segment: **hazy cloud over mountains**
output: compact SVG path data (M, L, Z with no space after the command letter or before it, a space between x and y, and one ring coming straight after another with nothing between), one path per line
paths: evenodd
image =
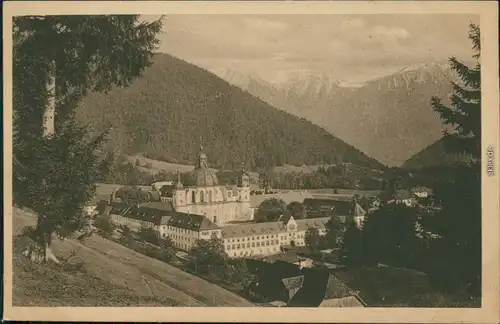
M471 56L470 42L467 38L468 23L478 21L478 17L462 15L406 15L174 15L166 16L160 51L168 53L209 69L230 68L248 73L269 81L279 82L288 78L290 74L308 71L328 74L341 81L348 83L359 83L380 76L389 74L406 66L429 61L442 61L453 55L466 60Z

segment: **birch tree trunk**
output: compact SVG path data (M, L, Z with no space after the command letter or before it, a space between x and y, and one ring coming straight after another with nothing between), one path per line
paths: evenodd
M49 73L46 84L46 89L48 96L47 104L44 108L43 121L43 133L45 137L47 137L55 134L55 112L56 92L55 88L56 84L55 62L51 62Z
M50 68L48 74L46 85L46 90L48 94L48 98L46 106L44 107L43 122L43 136L48 137L55 135L55 117L56 89L56 66L54 60L50 64ZM44 243L43 261L47 262L50 260L59 263L59 261L54 254L50 247L49 243ZM53 233L48 233L47 235L51 236ZM50 242L50 240L45 240L45 242ZM45 183L45 187L49 184Z

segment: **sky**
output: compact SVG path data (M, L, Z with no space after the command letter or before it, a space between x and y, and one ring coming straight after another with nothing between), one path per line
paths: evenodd
M355 85L377 77L384 76L406 67L432 61L443 62L451 55L461 59L470 59L472 54L471 44L468 38L468 26L470 22L478 23L478 17L471 15L437 15L421 14L377 15L299 15L197 15L169 15L165 16L159 51L170 54L210 70L226 68L242 72L276 83L286 81L290 76L302 73L326 74L342 83ZM156 17L148 16L144 18L148 20Z

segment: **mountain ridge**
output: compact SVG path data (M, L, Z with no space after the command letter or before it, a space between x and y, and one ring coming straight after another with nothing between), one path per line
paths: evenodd
M202 136L204 150L213 166L223 168L239 168L244 161L247 168L260 168L286 164L307 165L345 161L374 168L384 167L378 162L309 121L278 109L240 88L230 84L209 71L167 54L158 54L153 57L154 64L147 69L142 77L137 79L127 88L114 88L107 94L92 93L84 99L76 117L82 122L93 122L97 131L112 123L113 128L108 147L120 147L121 153L130 155L141 153L150 158L175 163L192 164L196 157Z
M452 90L450 81L457 81L447 62L431 61L401 69L391 74L369 80L360 86L345 86L331 77L326 86L321 87L322 80L315 85L311 84L311 73L298 73L307 76L297 83L291 82L281 82L281 88L269 82L255 82L260 86L240 84L227 73L220 76L230 83L240 87L276 107L308 120L322 127L337 137L352 145L364 153L390 166L400 166L409 158L442 137L443 125L437 114L432 109L429 102L432 96L444 97L445 102ZM309 87L302 86L309 81ZM266 88L266 83L273 85ZM361 133L358 128L364 129Z

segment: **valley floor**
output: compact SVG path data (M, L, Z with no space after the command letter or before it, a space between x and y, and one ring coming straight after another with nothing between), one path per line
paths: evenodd
M15 306L149 306L218 306L251 307L255 305L241 297L222 288L167 264L150 258L94 234L86 240L84 244L72 239L62 241L58 240L53 243L53 250L56 256L67 260L67 267L54 265L40 266L32 264L21 255L21 239L16 237L13 256L13 302ZM14 210L14 235L19 234L23 227L35 224L35 217ZM71 265L82 267L78 270L70 269Z

